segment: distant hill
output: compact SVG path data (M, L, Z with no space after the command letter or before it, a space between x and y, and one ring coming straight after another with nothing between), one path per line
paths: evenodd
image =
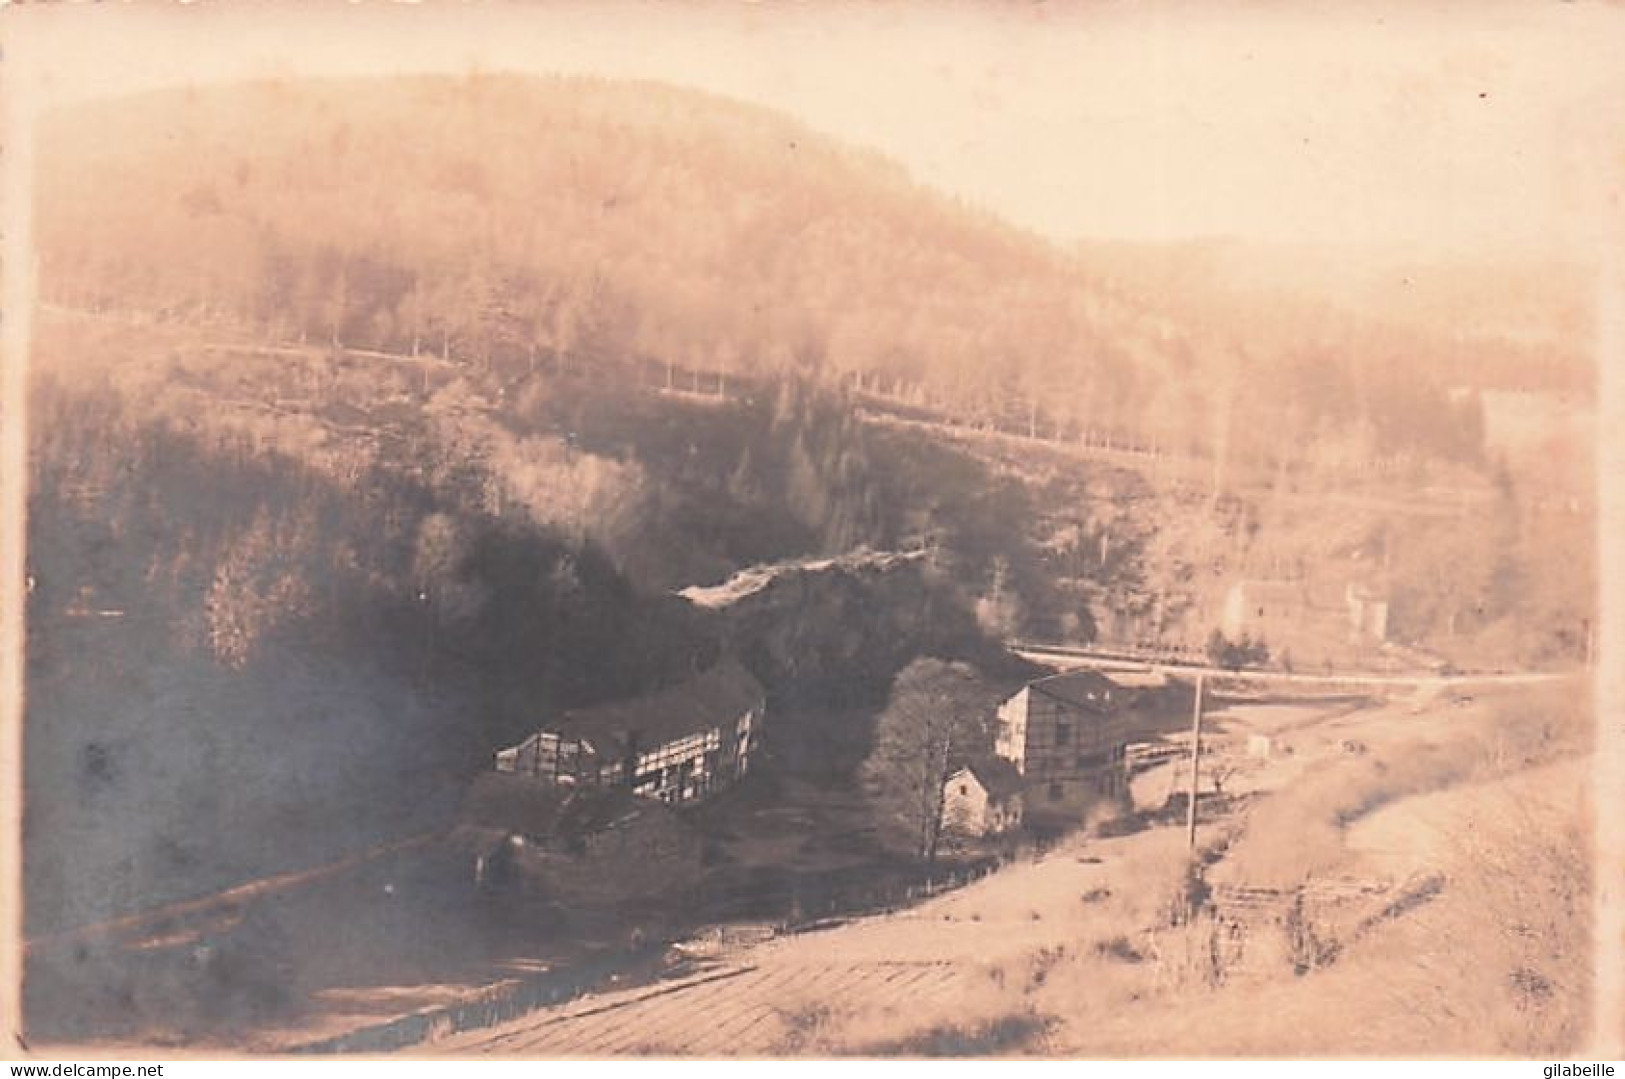
M1394 352L1422 362L1430 379L1457 387L1589 396L1594 378L1590 344L1595 272L1577 261L1434 256L1305 245L1264 244L1226 237L1175 243L1086 242L1075 246L1076 255L1113 288L1164 309L1192 332L1245 330L1246 340L1264 351L1281 351L1335 339L1371 364Z
M1450 377L1433 370L1416 337L1368 332L1353 342L1299 321L1281 324L1270 305L1206 312L1135 273L1120 253L1093 249L1080 258L916 184L894 163L837 143L769 110L659 84L480 76L269 83L169 92L75 107L43 125L38 231L45 295L71 307L155 310L177 320L222 320L277 340L302 339L400 351L433 351L499 376L559 357L582 366L643 357L712 373L808 373L995 424L1016 417L1053 431L1109 430L1180 452L1274 460L1332 441L1339 455L1440 457L1473 463L1480 446L1474 404L1449 399Z

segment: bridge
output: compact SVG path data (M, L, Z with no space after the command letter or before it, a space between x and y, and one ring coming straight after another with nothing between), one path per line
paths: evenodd
M1420 689L1529 685L1555 683L1587 674L1584 668L1561 671L1509 671L1444 673L1439 671L1334 671L1325 675L1274 670L1218 667L1194 658L1192 649L1144 650L1130 646L1090 647L1019 640L1008 643L1009 650L1028 661L1065 670L1078 669L1157 671L1249 683L1261 683L1337 689L1383 688Z

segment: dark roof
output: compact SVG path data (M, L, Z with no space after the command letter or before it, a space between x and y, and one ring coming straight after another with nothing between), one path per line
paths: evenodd
M644 750L736 720L742 714L761 705L766 695L757 680L735 660L726 659L696 677L652 694L565 713L558 724L543 729L591 741L599 756L616 756L625 753L629 736L635 736L639 747Z
M1080 670L1041 679L1030 684L1028 688L1074 707L1101 713L1107 711L1110 707L1101 697L1119 687L1109 678L1100 672L1093 670ZM1097 699L1090 700L1090 693L1097 694Z
M557 785L524 776L490 772L477 776L465 799L462 815L463 825L540 837L555 836L564 837L590 834L665 807L635 796L623 788Z
M1006 798L1021 791L1024 785L1023 777L1012 762L998 757L987 757L968 763L965 768L970 771L991 797L998 799Z

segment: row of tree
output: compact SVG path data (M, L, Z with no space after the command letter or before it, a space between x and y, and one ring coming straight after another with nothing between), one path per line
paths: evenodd
M1476 460L1481 426L1471 398L1456 402L1418 360L1418 341L1365 325L1279 342L1237 310L1224 322L1185 325L1105 281L1112 270L1061 252L911 184L896 168L823 139L776 114L666 88L580 81L489 78L253 86L145 98L70 110L44 131L39 232L45 292L69 306L164 311L177 318L224 320L267 336L442 356L511 375L547 362L595 369L644 354L715 372L813 371L837 381L856 375L977 421L1026 416L1052 430L1115 429L1174 451L1273 463L1312 446L1343 444L1358 461L1402 454ZM101 177L119 175L120 197L107 199Z

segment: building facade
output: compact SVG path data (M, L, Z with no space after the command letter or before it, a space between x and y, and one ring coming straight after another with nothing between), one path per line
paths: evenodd
M1255 580L1237 581L1226 594L1220 624L1221 631L1230 641L1250 640L1267 642L1277 647L1301 635L1313 615L1313 605L1307 588L1301 581Z
M1010 763L1023 780L1025 815L1074 815L1123 792L1125 781L1124 758L1127 744L1136 736L1133 706L1138 693L1098 671L1089 670L1051 676L1029 684L1001 704L997 712L996 755Z
M765 692L753 676L735 661L726 660L691 680L646 696L565 713L557 723L544 727L520 743L496 752L495 770L555 785L625 787L635 794L671 803L694 802L729 786L747 774L759 745L765 710Z
M944 833L972 837L985 837L1012 831L1020 827L1023 819L1023 785L1021 776L1010 761L995 758L971 763L952 773L945 782L943 791Z
M1345 602L1350 628L1355 637L1366 637L1380 642L1386 640L1390 604L1386 595L1364 585L1351 582L1345 590Z

